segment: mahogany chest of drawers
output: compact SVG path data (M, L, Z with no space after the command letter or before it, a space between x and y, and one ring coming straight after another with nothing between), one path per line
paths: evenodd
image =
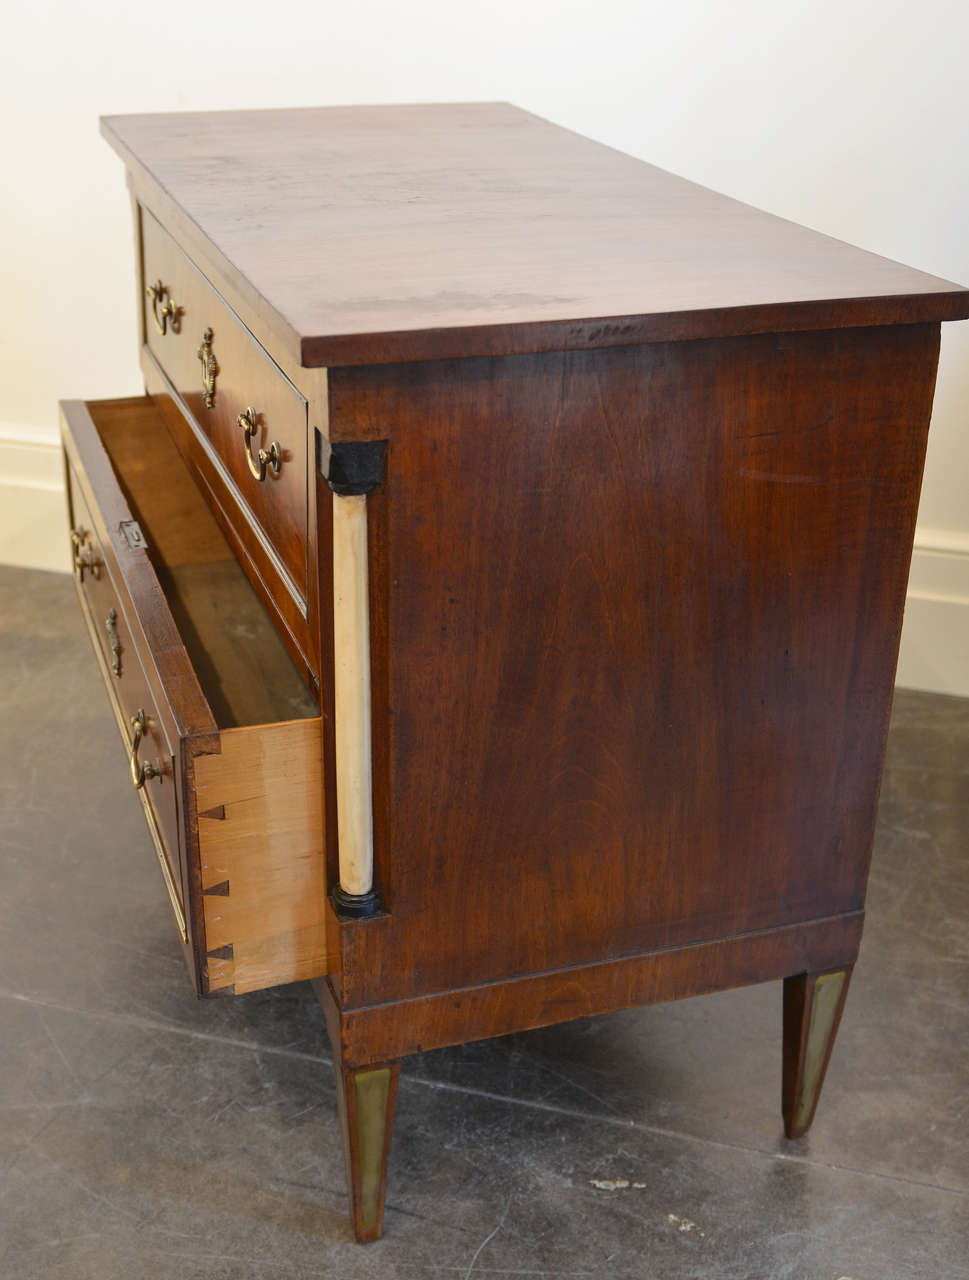
M353 1221L361 1240L379 1235L398 1063L406 1054L608 1010L784 978L784 1119L789 1138L809 1127L860 941L867 873L942 321L969 317L969 291L772 218L501 104L114 117L102 127L127 166L135 219L143 399L62 405L77 588L198 994L242 992L312 978L333 1038Z

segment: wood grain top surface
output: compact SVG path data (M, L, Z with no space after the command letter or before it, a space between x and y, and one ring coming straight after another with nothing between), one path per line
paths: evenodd
M232 288L301 363L310 366L501 354L806 329L958 319L969 316L969 290L764 213L502 103L321 108L118 116L103 119L102 133L127 162L136 192L211 270Z

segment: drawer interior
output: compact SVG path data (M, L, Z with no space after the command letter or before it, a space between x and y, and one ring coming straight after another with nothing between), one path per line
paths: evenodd
M142 401L93 401L87 405L127 502L147 542L147 550L203 692L219 729L319 717L319 706L231 549L150 398Z

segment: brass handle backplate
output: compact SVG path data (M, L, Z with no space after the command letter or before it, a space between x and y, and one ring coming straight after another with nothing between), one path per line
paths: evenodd
M78 575L79 581L83 584L85 571L89 572L96 580L100 579L102 563L95 553L93 537L90 532L79 526L71 530L72 561L74 570Z
M105 620L105 626L109 639L113 656L112 668L116 676L120 678L122 670L121 646L117 631L117 610L112 606Z
M278 441L273 441L268 450L260 447L254 457L251 443L258 430L258 415L252 407L247 407L244 413L238 414L237 425L243 429L246 455L250 472L259 482L265 479L267 464L276 476L280 473L282 458L282 451Z
M148 780L159 776L159 770L149 762L138 762L138 755L139 747L146 733L146 719L144 711L139 709L131 719L131 725L133 730L130 755L130 767L133 786L137 790L142 789Z
M204 331L202 342L197 351L197 356L201 364L201 372L205 406L210 409L214 407L216 390L216 381L219 371L218 363L212 351L213 330L208 328Z
M151 302L152 314L155 326L160 335L165 336L169 323L173 333L179 332L179 318L182 310L171 297L168 287L160 280L146 288L146 293Z

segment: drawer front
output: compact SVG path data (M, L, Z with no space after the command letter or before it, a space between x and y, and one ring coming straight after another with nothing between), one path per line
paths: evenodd
M137 775L145 777L138 789L181 936L186 939L184 885L184 853L179 838L178 807L176 795L176 757L158 711L127 615L125 595L116 585L104 547L105 540L72 466L68 465L68 483L72 522L71 537L75 584L110 702L128 757L128 777L134 789Z
M207 444L231 502L221 504L229 512L235 509L261 536L289 590L299 598L305 612L308 580L307 403L241 322L150 213L142 209L145 342L180 399L202 441Z

